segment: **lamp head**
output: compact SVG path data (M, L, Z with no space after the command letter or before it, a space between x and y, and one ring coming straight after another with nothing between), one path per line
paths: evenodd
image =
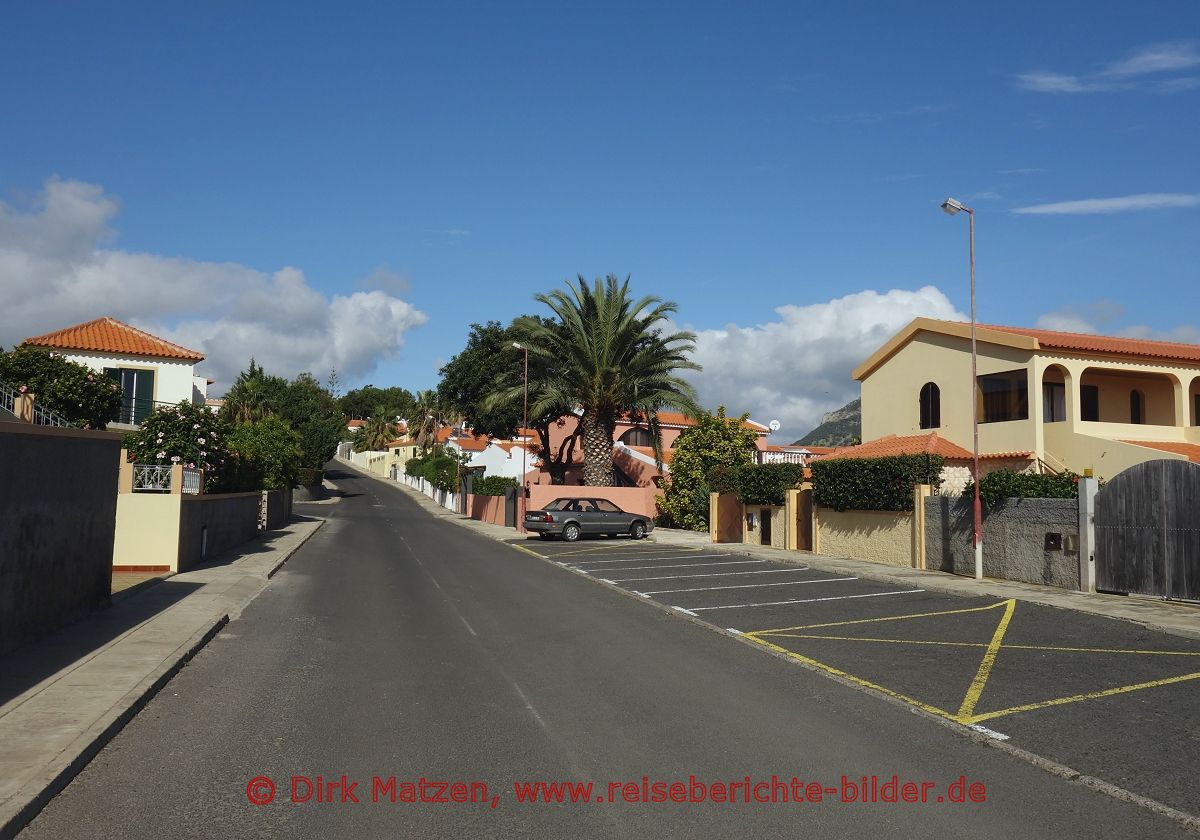
M954 198L948 197L941 205L941 209L949 215L954 216L959 212L968 209L961 202Z
M523 345L515 341L511 343L513 347L519 350L524 350L526 349Z

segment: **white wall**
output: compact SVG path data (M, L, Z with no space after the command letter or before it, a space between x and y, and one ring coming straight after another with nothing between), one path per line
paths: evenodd
M77 351L62 352L67 359L87 366L102 373L105 368L121 368L151 369L155 370L153 398L155 402L176 404L182 401L193 402L195 373L194 364L190 362L126 355L107 355Z
M485 450L473 453L468 466L472 468L483 467L487 476L500 476L513 478L519 481L522 477L523 463L528 464L528 469L534 469L533 463L535 456L530 452L523 462L523 449L518 446L511 447L511 451L507 452L500 445L490 444Z

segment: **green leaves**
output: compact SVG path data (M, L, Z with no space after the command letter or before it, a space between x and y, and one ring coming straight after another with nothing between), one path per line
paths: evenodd
M1067 472L1060 475L1044 474L1028 474L1002 470L986 473L980 481L980 496L985 505L990 508L1008 498L1075 498L1078 494L1079 475ZM969 481L963 496L974 497L974 483Z
M752 464L756 433L744 425L747 415L736 418L727 418L722 405L715 414L701 413L696 417L695 424L682 432L674 442L674 451L664 492L657 502L661 510L660 523L667 526L702 531L708 530L710 489L717 492L733 489L738 468Z
M802 465L789 463L774 463L770 464L743 466L736 471L736 489L739 500L746 504L784 505L787 491L798 487L803 480L804 469Z
M229 424L205 407L184 401L175 406L160 406L148 416L140 429L127 435L124 442L136 464L178 464L205 470L205 492L225 492L252 488L243 487L238 479L239 471L238 456L230 448L228 440L231 430Z
M908 455L878 458L844 458L815 460L811 466L814 491L814 503L837 510L869 510L912 511L914 506L914 489L917 484L931 484L936 492L940 484L944 460L941 456Z
M509 489L514 489L518 486L515 478L500 476L485 476L474 480L472 488L473 495L482 496L504 496Z
M447 492L458 491L460 464L457 459L445 453L441 446L437 446L428 455L411 458L405 463L405 471L407 475L423 478L439 490Z
M33 393L37 402L78 426L97 429L103 429L121 406L122 394L119 384L104 374L44 350L27 347L17 347L8 353L0 352L0 382L19 390L24 386L29 393Z

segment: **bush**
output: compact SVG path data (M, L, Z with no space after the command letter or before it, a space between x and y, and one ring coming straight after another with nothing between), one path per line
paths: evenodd
M1075 498L1078 493L1079 475L1069 472L1060 475L1044 474L1029 474L1000 470L987 473L982 478L980 484L980 498L986 506L991 507L1009 498ZM974 497L974 483L969 481L963 496Z
M250 466L249 474L243 473L240 483L254 485L243 489L285 489L293 487L297 481L301 455L298 435L287 422L277 416L267 416L260 420L235 426L226 439L229 449ZM259 481L253 481L253 474L258 475Z
M139 430L125 436L125 445L135 463L150 464L180 464L205 470L205 492L229 491L240 488L243 465L230 456L227 439L229 428L218 416L204 407L184 401L175 406L159 407L148 416Z
M845 458L816 460L812 465L815 504L837 510L867 510L912 511L914 489L917 484L931 484L935 491L940 485L944 459L940 456L907 455L877 458Z
M743 466L736 471L736 490L739 500L746 504L785 505L787 491L799 486L803 478L804 468L801 464L781 463Z
M429 454L412 458L405 462L405 471L408 475L425 479L436 489L448 492L456 492L459 486L459 461L453 457L444 453L443 447L437 446Z
M301 486L311 486L321 484L324 476L324 471L320 469L315 469L307 467L301 467L297 472L297 484Z
M18 347L7 353L0 352L0 380L13 388L33 393L37 403L55 412L74 425L87 428L103 429L122 405L122 393L119 383L104 374L46 351L27 347Z
M664 483L664 493L656 499L661 512L656 522L663 526L705 531L709 528L709 489L721 492L734 488L730 479L741 465L751 465L757 434L743 424L747 417L727 418L722 405L714 415L701 414L694 425L682 431L675 441L669 476Z
M504 496L509 489L514 489L518 486L515 478L500 476L485 476L473 481L472 491L475 495L484 496Z

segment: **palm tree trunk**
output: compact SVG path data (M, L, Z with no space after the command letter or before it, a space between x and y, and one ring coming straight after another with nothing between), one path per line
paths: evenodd
M591 411L585 411L580 421L585 459L584 468L584 478L586 486L611 486L613 482L612 435L604 423Z

